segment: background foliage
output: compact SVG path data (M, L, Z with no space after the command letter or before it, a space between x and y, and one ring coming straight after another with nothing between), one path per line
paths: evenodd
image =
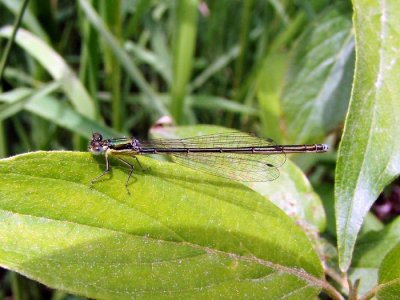
M400 285L398 254L399 250L398 223L400 189L395 181L400 169L398 88L400 8L398 0L372 2L364 0L283 1L119 0L39 1L1 0L0 23L1 52L0 137L0 157L6 157L38 150L65 150L86 151L88 138L97 130L107 137L134 135L142 139L151 136L184 137L236 129L271 138L280 143L328 143L331 151L323 155L292 156L282 169L280 178L273 182L239 184L152 159L140 158L150 171L135 171L135 182L128 186L135 192L128 196L123 185L127 171L118 163L109 180L103 180L90 189L88 184L104 167L103 161L81 152L36 152L0 161L0 255L1 275L0 296L12 296L17 299L66 299L81 298L67 293L95 298L146 297L257 297L305 299L318 296L338 299L376 296L380 299L394 299ZM58 290L52 290L18 274L18 272ZM24 4L28 4L19 27L18 22ZM7 42L14 42L7 56Z

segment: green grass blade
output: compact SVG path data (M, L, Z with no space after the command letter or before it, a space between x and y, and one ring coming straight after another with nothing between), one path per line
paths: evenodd
M102 44L104 52L103 58L105 67L105 83L107 87L111 92L112 124L113 128L118 131L121 131L123 126L123 117L124 107L122 99L121 83L122 81L122 73L121 66L111 47L106 43ZM102 18L105 22L105 27L111 29L110 31L118 47L121 47L122 39L121 1L119 0L113 1L102 1L100 7Z
M147 0L139 0L137 1L128 3L131 5L133 4L135 8L134 9L133 17L132 15L128 20L128 23L123 33L124 33L125 37L130 37L134 36L135 38L139 36L140 34L140 28L141 30L140 23L141 19L151 7L153 3Z
M37 18L31 11L28 6L28 8L25 12L23 17L22 22L26 27L28 29L36 35L42 39L47 41L48 39L47 33L45 31L41 25ZM17 15L20 9L23 2L22 0L1 0L1 3L5 6L15 15Z
M398 34L397 30L400 26L400 2L395 0L386 1L384 7L377 2L371 2L363 0L353 1L355 14L354 21L356 36L356 49L357 59L352 96L338 155L335 190L338 246L341 271L346 271L350 264L357 235L363 222L364 217L383 188L399 175L400 169L400 126L400 107L398 99L400 88L398 81L400 52L396 49L400 48L400 41L392 37ZM375 44L370 41L380 41Z
M11 48L15 40L16 34L20 26L24 13L29 2L29 0L24 0L18 13L9 39L4 50L0 59L0 81L2 81L5 68L9 55Z
M21 23L24 13L29 2L28 0L24 0L19 9L14 23L14 26L10 35L10 37L2 54L0 58L0 93L4 90L2 85L3 81L3 77L7 61L8 60L11 48L14 43L16 35ZM7 157L6 139L7 141L4 125L0 120L0 157Z
M76 110L83 115L87 116L89 118L93 118L95 115L95 111L93 102L85 88L78 79L73 72L60 55L51 48L43 41L31 33L20 28L16 36L16 43L37 60L51 75L54 79L61 82L63 91L66 94ZM0 29L0 36L9 38L11 35L11 28L7 26Z
M282 140L281 128L279 126L281 119L281 104L280 102L282 89L284 82L284 77L287 66L287 54L282 53L272 53L266 56L262 62L262 66L257 75L257 98L260 109L260 118L262 126L261 133L265 136L273 139L277 142L281 142Z
M172 82L172 54L169 48L169 41L164 28L162 25L158 25L152 32L150 37L151 47L155 54L158 58L158 63L164 67L167 80L166 80L170 85Z
M96 120L99 120L101 118L100 113L100 105L97 97L99 88L98 75L100 72L100 66L101 50L99 46L98 33L93 28L88 21L84 16L80 10L79 13L79 22L80 30L82 33L82 45L80 59L79 76L81 81L87 88L94 101L95 108L96 114Z
M244 115L257 116L260 114L256 108L251 107L238 103L234 102L231 100L213 96L214 95L192 95L188 97L188 104L194 108L200 108L205 109L211 111L219 110L229 112L233 112L242 114Z
M0 121L10 117L15 114L24 109L25 106L31 101L35 101L35 99L40 99L47 96L52 93L59 89L61 85L60 82L53 82L43 86L37 90L33 91L30 93L20 93L21 97L17 97L13 99L9 102L1 106L0 107ZM4 94L0 98L0 102L4 95Z
M220 71L225 67L239 55L240 51L240 47L238 45L233 47L225 53L211 62L209 66L202 72L197 76L194 79L189 86L188 90L191 92L195 90L200 88L210 78L215 74Z
M242 79L244 67L245 59L247 55L247 51L249 46L249 34L250 26L252 11L254 3L254 0L248 0L243 2L243 7L241 11L240 29L239 42L239 54L235 62L235 67L233 81L233 87L235 90L234 94L237 102L241 102L239 90L241 86Z
M12 82L14 86L22 86L39 87L43 85L43 82L40 81L33 77L32 74L29 74L24 70L19 69L8 66L5 71L4 76L4 77L7 81Z
M136 44L131 41L127 41L125 44L125 48L127 52L132 54L135 58L141 62L149 65L153 69L159 73L166 82L166 83L171 84L172 80L172 75L171 66L167 64L165 60L160 59L160 58L157 54L153 52L148 50L141 46Z
M286 11L284 3L281 2L283 1L275 0L268 0L272 6L273 6L275 10L282 20L284 24L288 24L289 22L289 18Z
M198 4L198 0L184 0L177 2L176 36L174 38L173 61L173 81L171 89L171 113L176 122L181 123L183 122L183 115L185 104L185 97L187 92L188 84L191 75L194 56L194 52L196 43Z
M191 92L201 87L213 76L224 68L236 58L237 58L240 53L240 45L238 44L232 47L227 51L218 57L208 65L208 67L203 70L200 74L195 77L188 87L188 91ZM250 41L253 41L260 37L262 32L262 28L258 27L251 31L249 37Z
M35 94L33 90L26 88L19 88L0 95L0 102L9 103L9 104L18 101L21 99L26 98L26 104L24 105L24 109L32 113L50 121L55 124L76 133L85 138L90 138L91 134L96 131L100 131L109 136L118 136L122 134L88 118L78 113L65 103L51 96L46 96Z
M148 84L138 68L133 62L127 53L117 42L98 15L87 0L80 0L79 3L86 16L92 25L99 33L101 37L105 39L105 40L112 50L121 65L134 82L136 83L139 88L146 96L148 100L147 105L155 115L159 116L168 114L167 110L152 87Z
M88 153L66 152L37 152L0 161L0 181L7 184L0 185L0 265L51 286L92 298L125 299L139 297L159 298L164 296L186 298L245 297L275 299L295 296L305 299L315 298L322 288L328 288L328 292L340 299L322 279L323 271L318 255L302 230L274 205L255 192L239 184L190 170L174 164L162 162L141 156L140 161L146 171L136 170L129 188L132 195L128 195L124 185L128 169L112 160L112 174L89 188L89 182L104 170L104 160Z

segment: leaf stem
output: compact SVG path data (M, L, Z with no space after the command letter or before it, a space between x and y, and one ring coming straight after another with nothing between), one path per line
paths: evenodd
M345 290L345 293L348 293L349 289L349 286L347 281L346 278L344 278L333 269L331 268L325 268L325 273Z
M368 300L373 298L376 294L378 290L378 286L376 286L370 290L363 296L358 300Z

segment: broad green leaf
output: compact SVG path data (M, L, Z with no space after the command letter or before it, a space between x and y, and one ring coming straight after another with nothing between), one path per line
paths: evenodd
M321 17L316 19L304 33L299 40L294 50L286 86L283 91L282 102L282 110L286 124L288 140L297 143L313 142L318 141L339 124L343 119L348 105L354 64L354 44L350 16L333 7Z
M378 270L384 258L400 241L400 218L398 218L385 228L379 231L371 231L360 237L356 244L356 249L355 247L353 262L350 269L350 278L353 282L357 279L360 279L359 293L362 295L378 283L377 279L378 277Z
M269 182L257 182L245 184L262 195L274 203L304 228L314 233L316 230L322 232L325 230L326 224L325 212L324 211L321 200L317 194L313 190L309 182L303 172L293 163L287 158L287 160L283 166L279 169L281 175L276 180Z
M70 100L76 110L83 115L89 118L94 118L95 114L94 104L88 93L74 73L66 63L62 57L51 48L43 41L31 33L21 28L17 31L15 42L31 55L48 71L55 80L60 82L63 90ZM9 38L13 29L9 25L0 29L0 37L4 37Z
M397 177L400 171L400 111L398 75L400 71L400 53L397 49L400 45L397 28L400 28L400 2L396 0L385 1L385 5L379 2L360 0L354 0L354 22L356 33L356 53L357 59L353 91L342 140L339 149L335 189L338 247L340 263L340 267L344 272L349 267L356 238L363 222L364 217L379 194L387 184Z
M194 171L175 164L161 162L140 155L140 161L145 170L137 168L129 185L129 196L124 185L128 172L127 167L112 161L113 168L110 176L106 176L90 188L88 183L103 171L105 165L102 157L95 157L88 153L66 152L38 152L0 160L0 265L51 286L93 298L112 299L137 298L269 298L310 299L316 297L324 283L322 266L316 253L303 231L274 205L261 196L240 184Z
M51 87L58 83L53 83L48 85L43 90L36 91L26 88L18 88L6 93L0 94L0 102L6 103L7 107L11 109L20 109L22 108L32 113L50 121L59 126L81 135L82 137L89 138L94 131L99 131L111 137L119 135L116 131L104 125L89 119L75 111L66 103L49 95L44 96ZM0 108L0 118L2 113Z
M394 249L390 251L383 261L379 271L379 283L378 290L376 295L378 299L398 299L400 294L400 243Z

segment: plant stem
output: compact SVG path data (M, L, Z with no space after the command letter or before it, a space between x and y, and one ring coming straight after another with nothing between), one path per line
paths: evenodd
M6 63L13 43L15 39L16 33L18 29L20 26L24 13L29 2L29 0L25 0L22 5L19 14L18 13L17 18L15 21L13 29L11 36L8 41L4 52L0 62L0 82L2 80Z
M183 0L177 2L177 31L174 43L173 66L173 81L171 89L171 114L177 123L183 123L183 112L185 104L185 97L187 92L189 79L191 75L194 56L194 51L196 43L198 4L198 0Z
M14 27L11 35L6 45L6 47L0 61L0 92L2 92L2 87L1 83L3 78L5 68L13 42L14 42L17 31L20 26L24 13L29 2L29 0L25 0L22 5L20 10L15 21ZM4 124L1 120L0 123L0 158L2 157L6 157L7 155L6 142L6 134L4 128Z

